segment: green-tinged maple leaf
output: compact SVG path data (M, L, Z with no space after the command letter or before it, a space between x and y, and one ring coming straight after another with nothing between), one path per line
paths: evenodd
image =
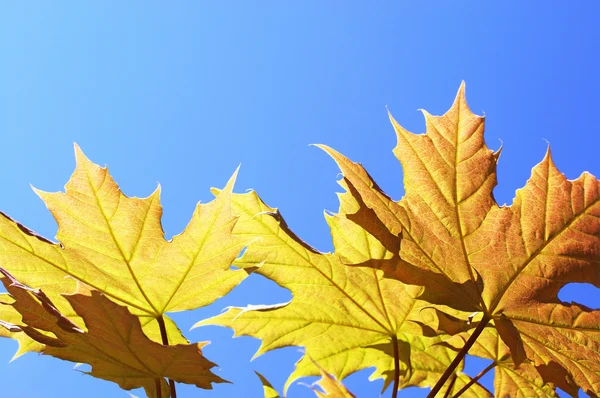
M165 240L161 224L162 209L159 200L159 188L147 198L128 197L123 194L106 169L92 164L75 145L76 169L66 186L66 193L49 193L36 190L58 222L57 244L36 235L25 227L6 216L0 218L0 264L24 284L43 290L66 316L76 316L61 294L75 291L76 279L83 282L119 303L127 305L132 313L139 316L148 336L155 341L162 341L159 329L160 319L165 320L169 344L188 342L165 313L193 309L207 305L226 294L248 275L244 270L230 270L230 265L245 245L248 239L230 235L236 220L231 211L230 199L235 174L218 197L208 204L198 204L191 220L185 230L170 241Z
M496 164L500 153L488 149L483 140L484 118L473 114L467 106L462 85L452 108L443 116L425 115L427 134L413 135L392 120L399 141L394 152L403 165L406 195L398 202L391 200L377 185L362 167L329 148L322 146L335 160L341 169L349 192L362 207L350 219L378 238L393 253L384 259L373 257L357 262L347 257L345 262L382 269L387 277L426 288L421 297L433 303L443 303L461 310L483 312L485 321L492 320L502 341L506 343L516 364L528 359L541 373L546 381L560 386L566 378L592 395L600 395L600 312L575 303L562 303L556 295L564 285L571 282L590 283L600 288L600 185L597 179L585 172L577 180L569 181L555 167L549 152L535 168L525 187L518 190L512 206L498 206L491 193L496 183ZM389 244L399 238L402 242L394 247Z
M310 356L340 379L360 369L376 365L387 368L389 364L388 358L376 349L366 347L378 344L391 343L392 336L396 336L404 319L413 309L413 301L402 283L395 281L381 282L381 272L368 268L356 268L345 266L336 255L320 253L295 237L276 210L265 205L253 191L243 195L234 195L232 199L235 212L239 219L234 232L244 236L259 237L234 264L241 268L258 268L257 272L291 291L294 299L289 303L270 306L251 306L247 308L232 308L219 316L200 322L194 326L211 324L232 327L237 335L249 335L263 340L256 356L274 349L287 346L304 346ZM319 374L319 370L306 355L297 365L286 386L299 377Z
M203 357L201 350L203 343L191 344L163 345L150 340L144 333L138 318L125 307L112 302L103 294L82 284L78 284L78 290L73 294L64 296L73 309L85 321L85 331L58 310L44 292L38 289L32 289L20 283L4 270L0 269L2 282L14 301L11 306L22 315L22 322L8 327L20 329L30 337L45 346L43 353L66 360L90 364L92 368L87 374L117 383L122 389L144 388L149 397L158 397L157 389L160 384L162 398L170 396L169 387L165 378L184 383L192 384L205 389L212 389L211 382L226 382L209 370L216 365Z
M399 336L398 347L398 352L407 351L411 353L406 357L410 365L407 374L399 379L399 389L413 386L420 387L428 387L434 385L452 361L455 353L438 344L443 341L443 333L439 333L429 330L426 320L431 324L437 321L436 328L444 332L461 331L468 327L468 323L459 324L456 316L460 316L461 312L445 310L453 315L447 316L437 308L423 307L424 303L415 299L416 307L420 311L419 316L408 320L424 327L422 333L405 333ZM373 261L389 259L393 257L393 253L399 249L399 240L389 235L383 236L378 232L380 227L373 225L367 230L358 226L360 223L356 222L356 217L365 217L362 213L364 209L353 194L346 192L337 194L341 205L338 213L332 216L327 216L327 220L332 230L332 235L336 253L342 253L345 259L357 263L369 260ZM462 365L457 370L452 389L453 395L472 380L469 376L461 372ZM467 397L490 397L491 393L478 383L474 383L462 396ZM379 347L389 355L389 362L394 359L393 345L387 344ZM343 179L338 183L348 192L349 188ZM449 385L448 382L439 395L444 396ZM391 373L386 376L386 382L394 379ZM386 373L391 372L394 368L390 368ZM430 312L426 317L425 310Z
M271 384L263 375L258 372L255 371L255 373L259 378L263 387L264 398L280 398L279 394Z
M303 242L290 231L277 210L265 205L253 191L243 195L234 194L232 199L234 211L239 218L233 233L257 239L234 264L239 267L252 269L291 291L294 296L290 303L268 306L250 306L246 308L231 308L223 314L194 325L220 325L233 328L236 335L247 335L259 338L263 341L256 355L284 346L304 346L307 354L297 364L286 385L300 377L321 374L314 360L339 380L360 369L377 367L371 378L384 377L384 389L395 381L394 373L397 368L399 381L405 386L421 384L440 377L440 368L428 364L432 358L420 353L437 340L422 335L422 326L436 323L436 318L426 302L414 299L423 288L408 286L398 281L382 278L382 272L368 267L345 266L337 255L320 253ZM354 236L354 259L370 256L385 258L387 250L376 238L343 216L349 211L353 211L358 205L350 195L342 195L339 215L327 217L336 247L341 246L347 237ZM421 369L422 378L414 383L412 367ZM455 351L439 346L439 353L445 351L445 358L449 358ZM394 343L398 349L394 354Z

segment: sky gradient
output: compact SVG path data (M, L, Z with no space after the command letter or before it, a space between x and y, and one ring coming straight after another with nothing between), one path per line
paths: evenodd
M588 0L574 3L496 2L387 2L367 3L332 1L279 2L185 1L169 4L153 1L61 2L10 2L0 6L0 131L3 151L0 160L0 209L47 238L56 235L56 223L29 185L48 191L62 190L74 168L73 143L77 143L94 163L106 165L126 195L147 197L160 182L164 229L168 238L183 231L197 202L211 201L210 186L222 188L238 165L242 164L234 192L255 189L267 204L279 208L293 231L322 252L333 250L323 210L337 211L338 169L325 153L308 144L323 143L364 164L379 185L395 199L403 197L401 166L392 153L396 138L386 113L388 109L399 123L415 133L425 132L420 108L439 115L450 107L461 81L465 80L468 104L475 113L486 115L486 142L493 150L503 146L495 195L497 202L511 204L516 189L522 187L550 143L555 164L571 179L586 170L600 177L600 131L596 123L600 101L598 3ZM260 384L252 370L260 371L280 390L302 352L297 348L287 348L265 354L249 363L260 342L248 337L232 339L231 329L204 327L188 331L196 321L219 313L225 306L284 302L292 295L259 276L252 276L230 294L204 309L172 315L191 341L213 341L204 354L219 365L218 374L234 383L206 391L180 385L178 397L262 396ZM4 396L35 397L128 397L116 385L73 372L73 364L30 353L9 364L17 343L0 339L0 371ZM347 386L360 397L379 396L382 381L368 382L369 369L348 377ZM599 308L600 296L596 288L568 286L560 298ZM291 398L315 396L306 386L294 382L287 395ZM400 397L425 397L425 390L411 389L400 392ZM476 371L482 364L473 360L468 369ZM491 388L491 373L484 381Z

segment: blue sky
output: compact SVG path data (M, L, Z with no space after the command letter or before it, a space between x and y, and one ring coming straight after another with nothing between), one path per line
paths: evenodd
M600 102L598 2L556 2L544 8L541 2L385 2L367 3L334 1L276 2L185 1L174 3L143 1L4 3L0 8L0 131L3 149L0 158L0 209L44 236L54 237L57 225L28 184L47 191L60 191L74 169L73 142L77 142L92 161L106 166L127 195L148 196L160 182L166 235L171 238L185 227L197 201L210 201L210 186L222 187L240 162L236 193L255 188L268 204L278 207L297 234L323 252L333 248L322 210L337 210L338 171L332 160L309 143L325 143L364 164L380 185L397 200L403 195L401 167L391 152L396 139L386 114L386 105L399 123L417 133L425 130L420 108L439 115L448 109L462 80L466 81L468 103L474 112L486 115L486 142L495 149L503 145L496 196L499 203L511 203L516 189L522 186L550 143L556 165L571 179L586 170L600 177L600 133L596 121ZM226 306L288 301L289 293L254 275L227 296L201 310L173 315L192 341L212 340L204 354L220 365L219 375L234 382L208 392L180 386L179 397L261 396L260 385L252 370L259 370L280 390L300 355L298 348L281 349L248 362L260 343L248 337L231 339L232 330L208 326L186 332L198 320L218 313ZM17 345L11 340L0 340L0 368L5 396L34 397L127 397L116 385L79 374L70 363L30 354L8 364ZM349 377L347 385L361 397L378 396L382 382L367 382L368 370ZM600 295L593 287L565 288L560 297L599 307ZM289 390L290 398L314 396L308 387L295 383ZM423 390L411 389L400 393L406 397L426 396Z

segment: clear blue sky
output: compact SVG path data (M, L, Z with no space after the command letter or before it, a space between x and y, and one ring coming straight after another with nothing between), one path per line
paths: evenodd
M310 143L325 143L365 165L379 184L397 200L403 195L401 167L391 152L396 138L387 118L386 105L400 123L416 133L425 131L420 108L439 115L448 109L462 80L467 82L467 98L473 111L487 116L486 142L494 149L503 144L496 198L501 203L511 203L516 189L522 187L550 141L556 165L572 179L587 170L600 177L600 129L596 123L600 100L598 2L495 2L455 1L357 2L327 1L279 2L182 1L178 2L135 1L59 2L4 2L0 9L0 133L3 139L0 160L0 209L45 236L54 237L57 225L28 184L47 191L60 191L74 169L73 142L77 142L91 160L108 167L126 195L145 196L162 184L163 224L168 238L182 231L198 201L211 200L210 186L222 187L238 165L242 165L235 191L255 188L268 204L278 207L297 234L322 251L333 248L322 211L338 209L336 164ZM252 369L262 372L279 390L301 354L297 348L281 349L248 362L260 343L249 337L231 339L232 330L207 326L187 332L197 320L219 313L226 306L288 301L289 293L254 275L228 296L201 310L173 315L191 341L213 341L204 354L220 365L219 375L234 382L208 392L180 386L179 397L261 396L261 387ZM73 372L73 364L31 353L9 364L17 343L0 339L0 369L3 397L128 397L116 385ZM361 397L378 396L382 382L367 383L368 369L349 377L348 386ZM593 287L568 288L560 297L600 307L600 295ZM308 388L297 383L289 389L289 398L314 396ZM424 390L410 389L400 395L406 397L424 397Z

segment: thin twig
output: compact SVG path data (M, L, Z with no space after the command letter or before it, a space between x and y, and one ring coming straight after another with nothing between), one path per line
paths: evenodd
M476 376L473 378L455 394L452 398L457 398L465 392L482 377L488 372L495 367L498 363L494 361L484 369Z
M392 341L394 356L394 381L393 385L392 398L397 398L399 383L400 374L399 361L399 357L398 340L396 335L392 336Z
M166 332L166 327L163 316L162 315L156 318L156 319L159 325L162 341L163 345L169 345L167 331ZM175 398L177 397L176 390L176 386L174 381L170 379L169 378L170 396L171 398Z
M475 330L463 347L432 389L430 393L427 396L427 398L431 398L435 397L447 380L454 372L456 368L464 358L471 347L477 339L489 322L491 318L485 314L484 316Z

